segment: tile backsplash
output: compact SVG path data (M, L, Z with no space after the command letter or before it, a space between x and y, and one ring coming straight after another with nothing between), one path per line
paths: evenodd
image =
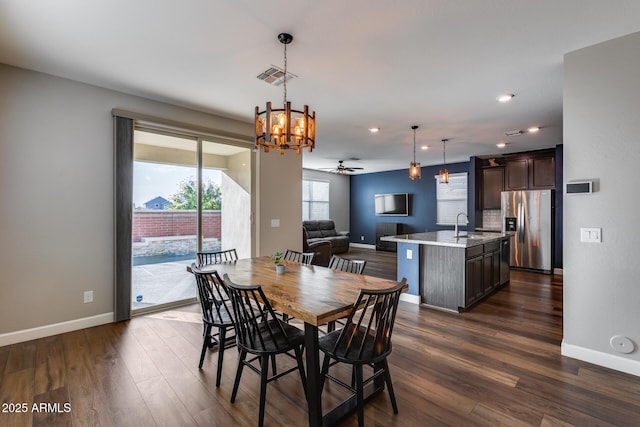
M482 219L483 228L488 229L502 230L501 210L483 210L483 221Z

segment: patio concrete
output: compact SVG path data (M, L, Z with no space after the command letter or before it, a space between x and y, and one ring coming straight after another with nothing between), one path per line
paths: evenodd
M160 304L168 303L196 297L196 288L194 276L190 273L186 271L186 267L196 260L183 260L161 263L140 265L132 267L132 309L134 310ZM142 301L137 303L136 299L136 295L142 295Z

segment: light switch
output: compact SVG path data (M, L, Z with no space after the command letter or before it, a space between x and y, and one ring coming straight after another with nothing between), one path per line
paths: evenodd
M580 228L580 241L583 242L597 243L601 243L602 239L601 232L602 228Z
M274 228L280 227L280 220L278 219L271 219L271 227Z
M407 249L406 252L406 259L412 259L412 251L411 249Z

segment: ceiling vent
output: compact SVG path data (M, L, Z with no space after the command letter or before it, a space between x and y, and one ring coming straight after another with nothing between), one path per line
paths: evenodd
M285 71L277 66L271 65L270 67L257 76L258 79L266 82L266 83L278 86L282 85L284 82ZM298 76L287 71L287 82Z
M524 131L520 130L517 130L513 131L508 131L504 133L506 137L516 136L524 134Z

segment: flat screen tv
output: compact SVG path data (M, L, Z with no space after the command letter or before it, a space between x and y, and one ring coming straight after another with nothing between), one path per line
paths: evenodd
M375 216L408 216L409 212L408 193L392 193L390 194L375 194Z

